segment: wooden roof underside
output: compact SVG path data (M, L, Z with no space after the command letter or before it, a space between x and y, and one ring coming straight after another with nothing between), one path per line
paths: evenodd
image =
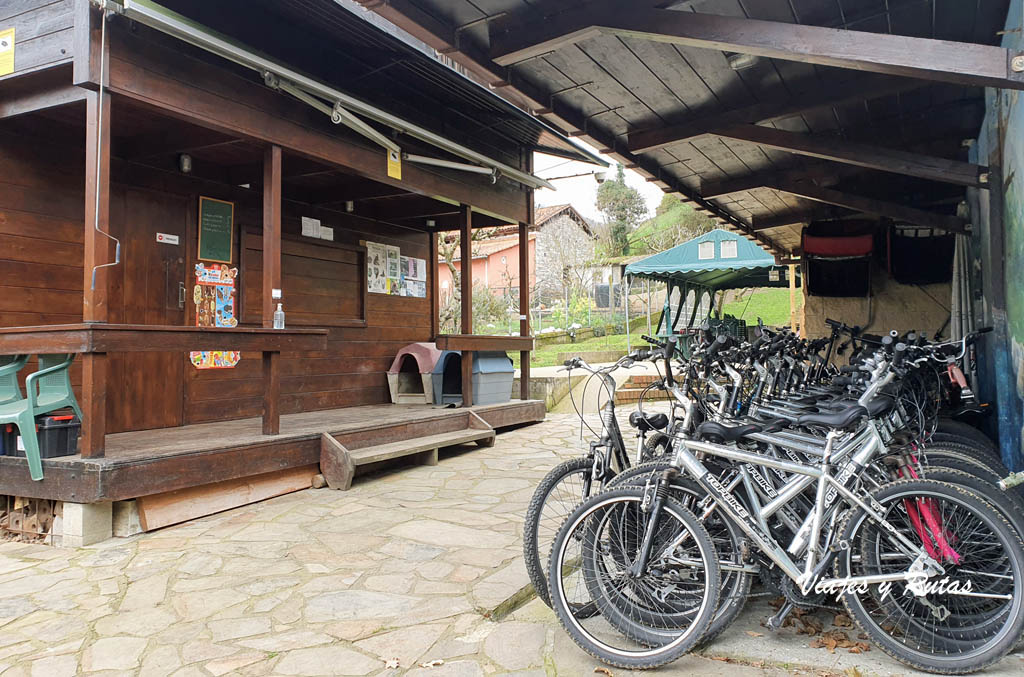
M966 77L957 82L867 72L798 60L758 56L746 68L734 68L737 57L710 44L695 46L623 33L596 32L557 44L521 60L503 61L505 43L532 44L541 40L546 29L582 7L624 7L609 0L391 0L387 3L358 1L487 78L502 94L636 170L667 192L675 192L782 257L798 249L803 222L868 215L933 222L940 228L962 228L954 213L967 185L983 185L985 168L968 164L965 141L976 137L985 113L982 82ZM686 0L673 2L637 0L636 6L776 23L787 31L795 24L984 45L999 45L1009 0L970 2L962 0ZM678 140L643 148L652 138L663 142L668 131Z

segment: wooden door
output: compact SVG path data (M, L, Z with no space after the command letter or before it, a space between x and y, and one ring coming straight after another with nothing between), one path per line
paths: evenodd
M186 318L184 291L185 287L186 223L189 217L189 201L186 197L126 188L113 189L111 209L112 228L122 240L122 264L114 275L113 285L117 288L111 299L111 322L134 324L183 326ZM183 383L184 356L180 353L142 352L110 355L110 382L107 389L108 415L107 432L151 429L182 425L184 388Z

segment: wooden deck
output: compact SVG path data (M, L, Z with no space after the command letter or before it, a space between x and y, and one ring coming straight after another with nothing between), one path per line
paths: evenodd
M467 416L464 408L437 408L427 405L395 405L384 404L282 415L279 435L263 435L260 418L106 435L106 456L84 459L80 455L43 460L44 480L35 483L30 479L25 459L0 455L0 495L53 499L83 503L128 499L319 463L321 433L329 433L352 450L397 440L429 436L450 430ZM471 409L494 429L543 420L546 412L542 400L512 400L508 403L476 406Z

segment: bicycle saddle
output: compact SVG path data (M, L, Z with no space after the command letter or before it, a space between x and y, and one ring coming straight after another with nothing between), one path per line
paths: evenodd
M668 417L665 413L643 414L639 411L633 411L629 417L629 424L633 427L645 431L665 429L668 425Z
M710 421L706 421L697 427L695 432L696 436L702 439L715 438L725 441L736 441L750 434L763 431L763 426L756 424L748 424L733 426L727 426L717 422Z
M891 411L895 404L895 400L891 397L883 395L875 398L868 402L866 408L869 415L874 418L881 416Z
M845 429L851 426L868 413L866 408L858 404L854 404L847 408L836 413L818 414L808 414L802 415L796 420L797 425L819 425L837 429Z

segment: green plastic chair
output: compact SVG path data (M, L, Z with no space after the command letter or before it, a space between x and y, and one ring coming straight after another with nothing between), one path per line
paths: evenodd
M35 421L35 417L69 406L81 420L82 412L75 398L70 384L69 367L74 358L74 354L39 355L39 369L26 378L26 399L0 405L0 425L11 423L17 425L25 447L25 452L32 480L39 481L43 479L43 473Z
M0 405L25 399L18 384L17 376L19 372L25 365L28 359L28 355L17 355L13 356L0 356Z

